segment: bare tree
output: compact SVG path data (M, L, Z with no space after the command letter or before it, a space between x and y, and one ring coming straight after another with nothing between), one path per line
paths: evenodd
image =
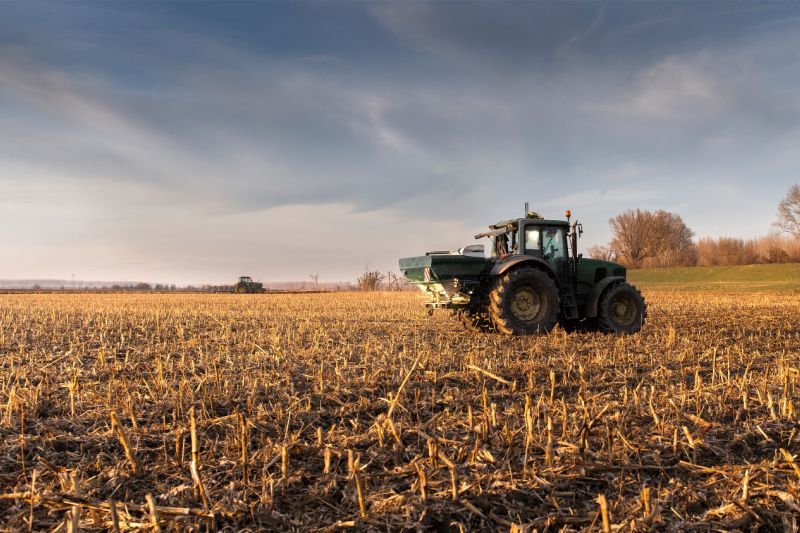
M785 198L780 201L778 208L778 220L776 224L779 229L800 238L800 185L793 185L789 190Z
M702 266L721 265L740 265L762 263L775 263L800 262L800 240L789 235L771 234L764 236L747 240L728 237L711 238L707 237L699 240L697 244L698 254L698 264Z
M385 275L378 271L365 271L364 274L357 278L357 285L359 290L366 291L375 291L380 289L381 284L385 279Z
M319 274L318 272L314 272L309 275L309 276L314 284L314 288L317 289L319 288Z
M610 219L609 224L612 231L612 239L609 247L618 255L625 259L632 268L640 268L646 258L654 256L653 244L655 239L652 233L654 228L653 221L654 217L653 212L638 210L628 210Z
M656 266L668 267L673 266L690 266L697 263L697 254L696 247L693 241L694 232L689 229L679 215L665 211L659 210L654 214L652 235L655 240L652 244L652 248L655 252L654 257Z
M612 261L615 257L615 253L610 247L606 246L599 245L595 245L588 249L588 253L591 258L603 260L608 261Z
M686 225L679 215L662 210L654 212L638 209L626 211L608 220L612 233L612 238L609 249L632 268L640 268L644 266L668 266L696 264L697 253L692 238L694 234Z
M404 283L404 279L393 271L389 271L387 274L387 283L390 291L401 291Z

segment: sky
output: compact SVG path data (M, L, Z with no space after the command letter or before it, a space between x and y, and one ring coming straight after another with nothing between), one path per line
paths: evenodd
M397 258L471 244L473 235L495 221L522 215L524 201L549 218L561 218L566 208L585 226L581 249L609 240L608 218L628 208L663 209L679 213L697 236L755 237L770 232L778 203L800 176L800 3L698 2L659 3L531 2L48 2L4 0L0 10L0 279L44 278L222 284L245 274L264 281L306 280L316 271L322 281L350 281L366 269L397 270Z

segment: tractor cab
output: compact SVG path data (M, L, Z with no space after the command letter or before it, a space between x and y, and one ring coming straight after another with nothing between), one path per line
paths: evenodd
M515 252L521 255L529 255L541 258L551 263L568 258L568 244L569 224L560 220L550 220L525 218L517 220L518 232L517 240L519 244Z
M240 276L239 279L239 283L252 283L252 278L249 276Z
M515 256L533 256L547 263L564 283L574 269L567 267L570 256L570 238L573 234L577 235L581 228L578 224L571 227L568 220L551 220L545 219L533 211L526 211L526 217L513 220L501 221L490 226L490 231L476 235L476 239L488 237L492 240L491 257L500 261L504 261ZM573 246L573 258L577 260L577 256Z

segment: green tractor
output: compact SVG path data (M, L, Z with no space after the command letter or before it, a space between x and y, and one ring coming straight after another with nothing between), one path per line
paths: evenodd
M429 299L426 306L431 314L434 309L450 309L468 330L520 335L548 333L558 322L567 332L581 329L620 333L634 333L640 331L646 316L646 304L640 292L626 281L626 269L622 265L607 261L583 258L577 251L577 241L583 230L580 223L570 224L570 212L566 211L566 220L545 219L529 209L526 203L524 218L502 221L488 227L490 231L476 235L476 239L487 238L491 240L491 257L485 257L483 244L468 246L456 252L430 252L423 256L400 259L399 268L409 282L416 284Z
M262 283L258 282L254 282L251 277L247 276L241 276L237 282L234 287L234 293L244 293L248 294L259 293L264 293L265 291Z

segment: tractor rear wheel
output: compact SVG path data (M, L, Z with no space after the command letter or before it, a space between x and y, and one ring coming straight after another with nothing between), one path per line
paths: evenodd
M492 319L498 331L510 335L544 334L550 331L557 322L559 306L558 290L553 280L543 271L528 267L519 267L497 278L491 291L489 309Z
M598 307L598 325L602 331L614 333L635 333L640 330L646 317L646 304L640 292L633 286L625 282L621 282L607 289L601 297Z

